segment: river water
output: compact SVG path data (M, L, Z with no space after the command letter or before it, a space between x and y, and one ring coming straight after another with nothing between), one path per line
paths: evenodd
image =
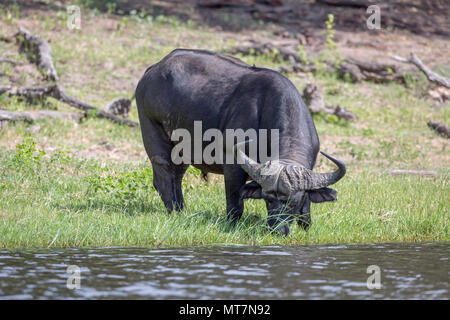
M333 246L317 245L293 246L208 246L168 249L129 248L117 247L80 249L76 248L17 250L19 251L0 250L0 298L5 299L245 299L449 299L450 257L450 243L429 244L392 244Z

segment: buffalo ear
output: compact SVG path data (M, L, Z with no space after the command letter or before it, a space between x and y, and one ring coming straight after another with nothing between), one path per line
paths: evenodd
M243 186L240 190L240 198L243 199L262 199L262 190L260 186L257 183L253 181Z
M308 193L309 194L309 198L312 202L317 203L329 201L333 201L337 200L337 191L333 189L325 187L315 190L309 190Z

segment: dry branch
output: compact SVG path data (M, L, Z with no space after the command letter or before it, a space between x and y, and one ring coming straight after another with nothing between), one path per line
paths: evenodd
M431 129L435 131L439 134L447 138L450 138L450 127L446 125L436 121L429 121L427 124Z
M54 66L49 43L44 39L32 34L27 30L25 28L19 27L19 31L15 36L19 44L20 42L20 50L21 50L27 53L27 56L30 61L37 64L44 72L46 79L56 81L58 78L56 70Z
M393 175L417 175L434 177L438 177L438 173L435 171L414 170L404 170L396 169L394 170L390 170L389 173Z
M273 10L277 11L286 10L283 6L283 2L280 0L198 0L196 5L199 7L208 8L236 7L242 9L268 11ZM264 6L260 5L263 4Z
M450 79L441 76L432 71L432 70L425 65L423 63L415 54L414 52L411 52L411 58L409 59L397 56L390 56L394 59L401 62L405 63L409 63L414 65L426 75L427 79L431 82L437 83L439 85L444 86L448 88L450 88Z
M79 121L86 116L82 113L71 113L55 111L44 110L34 111L27 111L21 112L2 110L0 108L0 121L26 121L31 123L39 119L45 118L58 119L67 119Z
M344 120L350 121L354 120L357 116L350 111L338 106L325 105L324 102L323 95L320 89L315 85L311 84L307 84L303 91L302 95L305 102L311 113L318 113L322 112L326 114L330 114L335 115L339 118L346 119Z
M20 98L24 99L30 104L36 104L44 100L49 96L51 96L54 89L54 85L49 86L40 86L21 88L12 88L7 90L9 96L16 96Z
M68 104L73 107L80 109L86 112L91 111L95 111L96 116L100 118L104 118L120 124L124 124L131 127L137 127L138 123L115 115L108 112L104 110L99 109L72 97L69 96L56 85L53 95L53 97L59 100Z
M7 58L0 58L0 63L9 63L13 65L17 65L21 64L21 63L15 60L14 60Z
M96 116L100 118L104 118L120 124L124 124L131 127L137 127L138 123L115 115L103 110L97 108L79 100L68 95L56 84L40 87L33 87L17 89L10 89L2 92L8 92L9 95L13 95L20 96L25 98L29 101L35 101L35 99L44 99L48 97L52 97L73 107L81 110L85 112L93 112Z
M307 72L315 72L317 69L315 65L311 63L305 64L302 57L297 53L293 46L285 46L281 43L266 42L262 43L255 42L251 45L236 46L229 52L232 54L240 53L244 55L272 54L276 57L280 57L282 60L289 61L290 65L285 65L278 68L277 67L277 71L285 73L300 72L306 73ZM295 43L295 48L299 43L297 40Z
M0 35L0 41L9 43L12 42L12 38L7 36Z
M250 1L248 0L241 1L243 0L199 0L196 5L199 7L210 8L235 7L244 8L246 8L250 7L254 4Z
M81 110L85 113L92 112L95 116L113 121L113 122L127 125L131 127L137 127L139 123L128 120L111 113L112 109L113 110L127 115L132 101L124 98L115 100L102 109L97 108L68 95L56 84L47 86L32 87L16 89L18 88L4 87L0 86L0 94L7 92L11 96L17 96L25 98L30 103L35 103L40 100L41 101L48 97L52 97L73 107ZM54 66L49 43L44 39L32 34L24 28L19 27L19 31L15 36L16 40L20 45L20 50L25 51L30 61L38 64L39 68L45 72L46 79L54 81L58 79ZM16 118L24 117L24 119L32 119L28 113L27 115L21 114L22 115L15 114Z

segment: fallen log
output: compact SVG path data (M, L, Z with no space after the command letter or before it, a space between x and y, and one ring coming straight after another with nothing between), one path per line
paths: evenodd
M0 87L0 94L3 93L8 92L9 95L15 95L23 97L27 99L27 101L35 101L35 99L44 99L48 97L51 97L65 103L86 113L93 113L96 117L103 118L110 120L116 123L123 124L132 127L137 127L139 124L136 122L117 116L106 111L95 107L88 104L79 100L68 95L60 88L58 84L51 84L53 85L38 87L33 87L17 89L16 88L4 90L2 93Z
M347 57L346 62L354 64L358 66L361 70L371 72L385 72L391 70L393 70L390 72L394 72L397 70L397 66L393 64L388 64L373 62L364 61L352 58L348 58Z
M275 69L276 71L287 74L292 73L298 72L305 73L313 73L317 71L317 67L313 65L302 65L297 63L293 63L290 65L284 65Z
M0 41L9 43L12 42L12 38L7 36L0 35Z
M398 81L402 83L406 83L404 77L403 72L395 65L391 64L372 62L363 61L352 58L347 58L336 67L337 71L343 76L348 73L354 82L366 81L370 81L382 83L385 82Z
M262 7L261 11L262 10L269 10L273 7L282 7L284 3L280 0L198 0L196 4L198 7L209 8L217 8L230 7L234 7L242 9L251 9L255 10L255 7ZM261 6L262 3L265 6Z
M411 52L411 58L409 59L397 56L390 56L395 60L405 63L409 63L415 65L418 69L424 73L429 81L445 87L450 89L450 79L445 77L441 76L434 72L429 68L416 56L414 52Z
M248 0L200 0L195 4L199 7L210 8L234 7L243 8L249 8L253 5L252 1Z
M86 116L82 113L73 113L54 111L47 110L29 111L22 111L24 112L1 110L0 108L0 121L24 121L32 123L39 119L47 118L56 119L67 119L79 121Z
M364 8L364 9L368 7L372 4L376 4L374 2L367 0L316 0L317 3L322 3L330 6L347 7L360 8Z
M281 66L281 67L277 69L277 71L285 73L297 72L308 73L313 73L317 71L317 67L313 64L312 63L306 64L305 65L303 61L302 64L298 63L297 62L291 55L289 58L290 65Z
M417 175L424 176L437 177L439 176L437 172L435 171L414 170L404 170L397 169L393 170L390 170L389 173L393 175Z
M309 109L312 114L323 112L323 113L337 116L340 119L344 119L348 121L351 121L357 118L356 114L339 106L325 105L323 95L320 89L315 85L311 84L307 84L303 91L302 95L305 103Z
M348 75L353 82L367 81L371 81L379 83L395 81L406 83L403 73L396 65L392 64L380 63L363 61L352 58L346 58L338 64L329 62L326 63L326 68L331 71L337 71L342 78ZM236 46L229 51L233 54L240 53L244 55L267 54L274 54L274 57L279 57L283 60L287 61L291 64L278 67L277 71L285 73L298 72L315 72L319 69L311 62L305 62L305 58L298 53L292 44L289 46L268 42L255 42L250 45Z
M11 88L7 90L9 96L16 96L20 98L25 99L28 104L36 104L46 99L47 97L52 95L52 91L54 90L54 85L48 86L40 86L21 88ZM0 94L3 93L0 89Z
M447 138L450 138L450 127L442 123L435 121L429 121L427 124L431 129L435 131L439 134Z
M26 53L28 58L32 63L36 63L43 72L47 80L56 81L58 78L56 70L54 66L49 43L44 39L32 34L26 29L22 27L19 27L19 30L15 36L16 40L20 45L20 50Z
M0 86L0 95L6 92L12 88L9 86Z
M365 79L365 76L362 74L360 69L356 65L343 61L345 62L340 63L338 68L337 69L337 70L341 77L345 77L347 75L350 77L353 82L359 82Z

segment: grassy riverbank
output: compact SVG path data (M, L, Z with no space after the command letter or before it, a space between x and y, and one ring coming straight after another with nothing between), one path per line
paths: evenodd
M280 236L267 228L265 220L265 209L262 201L247 200L246 211L238 225L232 228L226 220L223 182L215 180L208 184L201 181L196 170L190 170L185 178L184 187L187 207L183 212L168 215L151 183L151 172L146 165L107 164L103 165L96 161L68 159L63 152L49 159L22 160L12 155L1 152L1 169L5 174L0 177L0 196L2 200L0 208L0 247L61 246L173 246L240 243L254 245L316 243L361 243L399 241L449 241L448 185L444 178L429 179L417 177L394 177L390 175L350 171L347 177L335 187L339 190L339 202L316 205L312 207L313 226L307 233L294 225L288 237Z
M334 74L288 74L300 92L308 81L323 86L326 103L342 105L359 116L353 123L339 121L333 116L317 115L314 119L321 141L321 149L345 161L349 173L334 187L338 192L338 202L312 205L312 226L307 233L293 224L289 236L283 238L266 227L266 211L263 201L248 200L242 220L233 228L226 220L223 178L215 175L210 183L203 182L195 169L188 170L183 186L187 207L183 212L168 215L151 183L151 171L142 143L139 129L118 125L103 119L89 118L78 124L70 120L39 120L34 124L10 123L0 130L0 248L63 246L173 246L238 243L249 244L359 243L401 241L449 241L449 167L450 161L449 140L437 135L426 126L428 119L450 124L449 102L438 106L426 96L428 84L423 75L412 70L410 82L407 87L400 84L353 83L340 79ZM258 29L231 33L162 15L153 19L145 19L136 14L120 16L83 9L83 26L81 30L68 30L62 17L64 9L43 11L28 9L26 14L4 6L0 12L0 35L12 35L20 24L50 41L60 83L69 94L100 107L115 98L131 95L144 70L177 47L202 48L224 52L247 37L263 39L273 37L274 25L263 25ZM418 43L416 53L436 71L448 76L450 71L446 54L450 46L449 39L426 37L384 30L376 35L338 32L337 46L343 54L351 54L346 41L370 38L373 43L395 48L394 53L407 57L411 44ZM18 65L0 64L0 85L30 86L44 83L36 67L30 64L14 43L0 42L0 51L23 63ZM68 106L51 99L41 105L30 106L6 95L0 95L0 108L11 110L50 109L74 112ZM286 64L268 55L238 56L251 64L272 67ZM435 170L440 177L392 176L387 172L392 169ZM327 171L334 167L320 156L316 170ZM357 53L375 59L387 53L367 50ZM137 122L137 112L134 104L129 118ZM320 54L311 49L309 55Z

